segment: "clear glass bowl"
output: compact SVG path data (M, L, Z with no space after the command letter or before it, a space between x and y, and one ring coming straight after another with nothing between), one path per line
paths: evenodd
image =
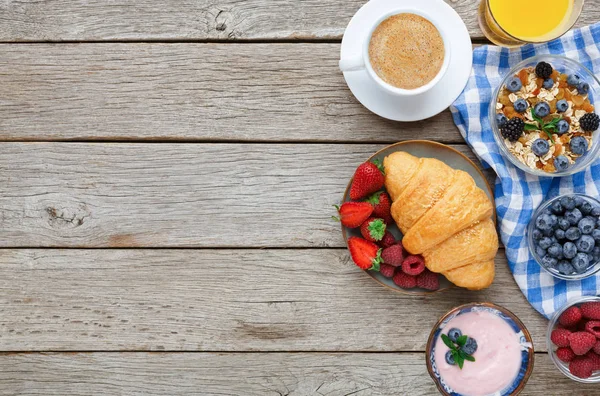
M568 367L568 363L562 362L556 355L557 346L555 346L551 340L551 334L558 324L558 319L564 311L572 306L581 304L585 302L597 301L600 302L600 297L592 296L587 297L582 297L570 300L558 311L554 314L549 323L546 340L547 340L547 344L548 352L555 366L567 377L575 381L582 383L600 383L600 370L595 371L592 376L586 379L580 378L571 374Z
M536 176L559 177L574 174L583 170L590 166L598 157L600 153L600 130L595 131L592 135L593 144L591 149L565 171L552 173L537 169L533 169L518 160L508 149L501 134L496 121L496 105L502 87L504 87L508 79L518 73L522 68L535 67L541 60L551 64L553 68L562 73L571 74L577 74L586 82L590 85L589 98L591 103L594 104L594 98L600 97L600 82L591 71L578 62L562 56L554 55L539 55L534 57L526 59L518 64L505 75L501 83L495 90L490 104L488 117L492 128L494 138L502 154L509 159L510 162L523 171ZM595 107L595 113L600 114L599 109Z
M546 268L542 263L542 259L535 250L533 236L533 232L535 228L535 222L537 218L543 211L547 209L556 201L564 197L569 196L573 197L578 196L587 200L595 206L600 207L600 202L597 200L589 196L581 194L564 194L551 199L541 204L534 213L528 225L527 232L527 238L529 250L531 254L540 267L553 276L560 279L567 280L581 280L589 277L600 271L600 262L597 262L589 268L586 272L581 274L565 275L552 268Z

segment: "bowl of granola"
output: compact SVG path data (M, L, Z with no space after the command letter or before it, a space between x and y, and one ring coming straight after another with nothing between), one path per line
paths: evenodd
M525 60L518 64L506 75L494 94L489 111L489 117L495 140L501 152L517 167L528 173L539 176L559 177L579 172L591 165L600 153L600 118L594 106L594 98L600 97L600 81L585 67L572 59L555 55L540 55Z

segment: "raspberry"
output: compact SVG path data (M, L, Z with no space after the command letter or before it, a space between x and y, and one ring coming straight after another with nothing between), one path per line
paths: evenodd
M399 271L394 275L393 280L393 282L400 287L404 289L411 289L415 287L416 287L416 277L414 276L408 275L401 271Z
M600 338L600 321L596 321L593 320L589 321L585 324L585 330L590 333L594 335L595 337Z
M569 367L569 371L574 375L580 378L588 378L592 375L593 369L593 362L589 359L582 357L578 357L570 362Z
M585 332L574 332L569 337L569 344L574 353L579 356L584 355L594 347L596 343L596 338L592 334Z
M600 340L598 340L594 346L593 349L596 354L600 355Z
M383 276L387 278L392 278L394 275L396 267L395 269L395 267L388 264L381 264L380 267L380 272Z
M567 309L559 318L559 323L566 327L574 326L582 319L582 313L578 306L574 306Z
M392 233L390 231L386 231L382 239L378 242L379 246L383 248L387 248L395 244L396 240Z
M567 330L568 329L557 328L552 331L551 336L551 340L556 346L561 347L568 347L569 345L569 336L571 335L571 331Z
M422 256L410 255L403 261L402 266L402 271L409 275L416 276L423 272L425 268L424 260Z
M425 269L422 273L418 275L416 280L417 282L417 286L424 289L432 291L438 290L440 285L439 284L439 278L438 274Z
M400 242L383 250L381 256L384 263L397 267L401 265L404 260L404 250Z
M600 355L597 354L592 351L589 351L584 357L592 362L592 368L595 372L595 370L600 370Z
M556 354L558 358L559 359L564 362L569 362L573 360L576 356L572 350L570 348L566 347L561 347L556 350Z
M600 302L586 302L581 305L581 310L582 314L585 318L592 319L600 320Z

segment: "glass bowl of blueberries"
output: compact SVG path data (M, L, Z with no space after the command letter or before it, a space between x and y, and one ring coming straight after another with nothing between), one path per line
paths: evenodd
M566 280L580 280L591 276L600 270L600 202L592 197L580 194L566 194L549 200L541 205L535 212L528 226L528 244L530 252L538 264L545 270L555 277Z
M495 140L501 153L514 165L525 172L538 176L558 177L577 173L587 168L600 154L600 118L594 104L594 98L600 98L600 81L585 66L571 59L555 55L540 55L522 61L507 73L493 95L488 115Z

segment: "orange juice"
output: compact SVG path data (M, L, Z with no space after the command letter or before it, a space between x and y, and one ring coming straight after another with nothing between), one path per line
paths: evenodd
M540 42L555 37L557 31L565 28L564 25L570 21L573 8L573 0L489 0L489 7L492 15L497 23L503 30L514 37L524 41Z

